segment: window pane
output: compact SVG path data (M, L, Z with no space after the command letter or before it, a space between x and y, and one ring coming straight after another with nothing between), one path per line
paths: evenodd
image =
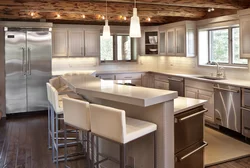
M101 52L100 50L101 57L101 61L108 61L113 60L113 36L112 36L108 39L103 38L103 36L101 36L100 40L100 44Z
M248 60L246 59L240 59L240 51L239 36L239 28L233 28L232 31L232 49L233 63L238 64L247 64L248 62Z
M131 40L129 36L117 36L117 59L120 60L131 60Z
M228 29L222 29L220 30L214 30L210 31L210 61L212 62L229 63L228 55L228 45L229 47L228 40Z

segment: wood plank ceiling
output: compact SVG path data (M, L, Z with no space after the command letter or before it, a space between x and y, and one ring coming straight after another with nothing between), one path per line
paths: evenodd
M55 23L69 23L100 24L104 23L103 17L106 10L105 6L106 0L0 0L0 20L21 20L30 21L34 20L37 21L41 19L54 22ZM137 0L138 14L143 25L156 25L174 22L184 20L197 20L233 14L237 14L237 10L249 8L250 6L249 0ZM108 0L108 19L111 25L129 25L129 19L132 15L132 9L134 5L134 0ZM215 10L208 13L208 8L212 8ZM56 17L58 13L61 17ZM84 14L85 18L82 18Z

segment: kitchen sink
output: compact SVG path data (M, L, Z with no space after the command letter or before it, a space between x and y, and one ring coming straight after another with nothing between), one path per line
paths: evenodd
M224 80L225 78L218 77L212 76L199 76L201 77L197 77L199 78L211 80Z

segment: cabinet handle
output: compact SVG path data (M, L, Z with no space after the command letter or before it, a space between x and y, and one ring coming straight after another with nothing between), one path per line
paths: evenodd
M250 128L248 127L244 127L245 130L249 130L250 132Z
M216 118L216 120L221 121L221 119L220 118Z
M123 77L126 79L131 79L133 77Z
M190 115L179 119L177 118L175 118L175 123L181 122L188 119L196 116L204 113L208 111L208 109L205 109L201 111Z
M179 162L183 160L193 154L202 149L208 145L208 143L204 141L203 143L205 143L203 145L194 150L180 158L176 157L177 162Z
M246 110L246 111L250 112L250 109L243 107L241 107L242 110Z

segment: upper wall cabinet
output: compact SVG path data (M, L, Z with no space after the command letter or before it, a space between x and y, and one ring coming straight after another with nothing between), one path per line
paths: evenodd
M164 26L166 29L166 55L169 56L178 56L193 57L196 55L195 50L196 52L195 37L196 27L195 22L191 22L187 21L188 22L182 22L171 24Z
M148 27L143 27L143 29L141 33L142 37L140 39L140 52L139 50L140 55L150 55L148 56L154 55L152 56L158 55L159 51L158 43L159 45L158 28L157 26L150 26Z
M160 31L159 34L159 54L162 55L166 55L166 32L164 31Z
M241 53L240 55L240 58L245 58L249 59L250 57L250 46L249 48L250 44L250 13L249 15L241 17L240 18L240 47L241 45L240 49Z
M53 47L52 47L53 49L53 56L67 56L68 52L68 42L67 33L67 29L53 29L52 37L53 45L52 43Z
M99 56L100 54L100 31L98 30L91 30L91 31L78 28L67 28L69 29L61 28L56 28L54 29L53 30L53 55L54 57L59 56L79 57L84 56Z

